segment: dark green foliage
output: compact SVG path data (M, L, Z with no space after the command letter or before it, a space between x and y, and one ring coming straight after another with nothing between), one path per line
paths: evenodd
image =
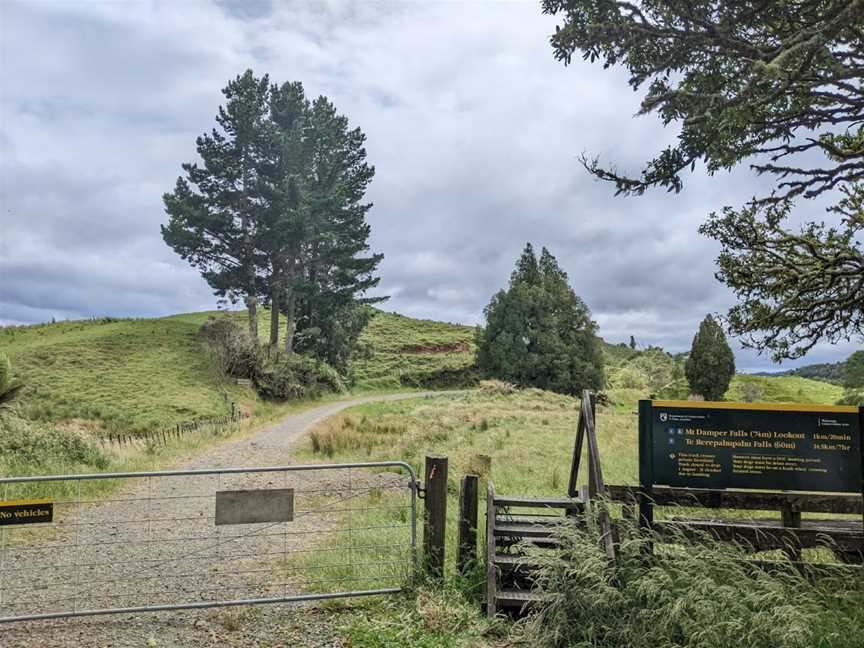
M680 125L678 140L647 163L639 177L629 177L583 156L585 167L596 176L614 183L619 193L641 193L655 186L678 192L683 186L682 174L702 162L711 174L748 161L757 173L769 177L764 194L741 211L727 207L701 230L722 243L719 278L736 292L740 303L729 314L730 330L749 346L771 350L777 359L800 357L821 340L832 342L864 335L864 250L860 241L864 225L864 129L861 124L864 101L859 80L864 59L864 0L827 0L823 2L654 0L636 3L620 0L543 0L544 12L561 16L562 21L551 40L557 58L568 64L577 52L590 61L600 60L605 67L623 66L629 71L631 87L644 90L640 114L657 112L665 125ZM810 221L798 232L785 222L794 200L825 196L836 219L833 227Z
M844 396L838 404L845 405L853 405L864 406L864 350L860 350L853 353L843 365L843 384L845 391Z
M834 384L840 384L842 381L843 363L817 363L819 364L806 365L789 371L787 375L793 375L816 380L820 380Z
M538 261L529 242L517 264L508 289L497 293L485 309L486 327L478 330L477 343L478 366L485 375L517 384L571 394L579 393L583 389L599 389L604 385L602 352L588 308L569 286L566 274L561 270L553 256L544 248Z
M691 393L703 396L707 400L714 401L721 400L728 389L732 378L735 374L735 362L733 353L720 326L709 314L701 324L698 332L694 338L689 356L685 363L685 373Z
M300 353L308 354L330 365L344 375L350 371L349 360L357 345L359 337L367 325L371 317L369 309L364 305L353 300L329 299L324 295L316 299L310 296L301 300L298 322L298 331L295 344L295 350Z
M204 164L190 163L181 165L187 175L177 179L175 190L163 197L169 220L161 229L164 241L181 256L199 270L216 294L234 302L243 297L249 308L249 331L255 336L257 329L256 304L258 295L257 270L262 262L260 250L256 246L261 214L261 197L257 171L265 154L264 126L268 110L269 82L267 76L259 79L249 70L229 83L223 91L227 101L225 106L220 108L216 120L218 128L197 138L195 147Z
M286 316L285 351L292 352L296 344L323 360L345 367L350 350L364 323L358 304L382 301L361 296L379 282L374 273L383 256L369 253L370 226L365 219L371 205L363 201L375 169L366 162L365 136L359 128L350 129L348 121L325 96L308 102L301 84L293 83L273 88L271 102L273 119L282 153L278 164L274 165L270 181L275 203L273 233L266 241L273 277L269 292L270 301ZM271 345L276 343L278 327L271 327ZM294 338L305 330L305 342Z
M358 128L350 129L347 120L325 96L309 101L300 82L270 85L267 75L258 80L249 70L225 87L226 105L218 110L217 129L197 139L197 149L205 165L183 164L187 177L178 179L174 192L163 196L170 222L161 229L166 243L201 271L217 294L233 302L243 297L249 309L251 335L257 337L255 312L261 300L271 307L270 346L278 347L280 314L285 315L284 350L293 353L296 334L306 333L300 349L344 368L363 321L357 305L382 301L362 296L379 282L374 273L383 256L369 253L369 226L365 219L371 204L362 202L375 169L366 162L365 135Z
M855 352L848 358L843 366L843 385L846 390L864 389L864 350L860 350Z
M730 331L741 337L747 346L769 349L777 360L802 356L821 340L835 342L864 334L864 250L856 236L864 227L864 191L858 191L855 205L848 210L847 227L828 227L823 223L807 223L797 232L785 231L783 223L790 211L789 204L750 207L740 210L725 208L721 214L713 214L699 230L720 242L723 248L718 260L718 278L734 290L740 302L729 310L728 319Z

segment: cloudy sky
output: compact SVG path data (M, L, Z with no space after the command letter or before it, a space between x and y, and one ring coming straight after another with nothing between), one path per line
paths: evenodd
M623 73L579 61L567 68L555 60L548 39L557 21L540 13L539 2L488 3L196 1L1 1L0 8L0 172L3 181L0 223L0 325L99 315L154 316L216 307L206 283L162 242L158 227L165 219L160 195L172 187L182 162L195 159L194 137L212 127L225 82L248 68L279 82L302 80L309 95L325 94L368 135L368 155L378 172L370 190L373 249L383 253L381 292L392 297L385 308L414 316L466 323L480 322L484 304L505 282L525 241L549 248L568 272L576 292L587 301L607 341L624 341L633 333L641 344L659 344L671 350L686 350L702 316L724 310L733 299L713 278L716 245L695 232L706 214L724 204L739 204L762 190L748 169L709 178L698 169L679 196L658 191L641 198L614 197L611 187L590 179L576 159L584 150L632 171L676 136L652 117L632 118L639 104ZM840 360L854 347L817 347L806 362ZM738 355L740 369L769 368L770 361L742 351Z

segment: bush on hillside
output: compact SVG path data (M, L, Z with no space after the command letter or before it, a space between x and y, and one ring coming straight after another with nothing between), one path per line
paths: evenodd
M843 387L848 390L855 390L864 389L864 350L860 350L853 353L846 361L843 365Z
M700 395L709 401L722 400L735 373L735 362L734 355L726 340L723 330L713 317L709 315L703 321L693 341L690 354L685 363L685 372L691 393L695 395Z
M836 404L841 405L864 406L864 388L859 390L846 390L843 397Z
M72 465L77 464L102 469L107 468L107 459L90 437L82 432L58 428L45 424L37 424L11 414L0 416L0 459L5 467L22 466L36 467L41 466Z
M532 387L575 395L584 389L600 390L604 385L602 350L596 335L596 326L587 307L568 284L568 277L545 247L538 262L532 247L528 243L511 277L509 288L496 293L485 310L486 327L477 330L477 359L479 368L486 376L514 383L523 387Z
M264 398L280 400L313 397L329 392L343 392L346 388L338 372L327 364L308 357L296 354L281 355L274 361L269 363L254 380L257 391Z
M252 337L247 328L241 326L233 320L226 317L212 318L201 327L199 333L202 338L208 342L213 352L218 369L223 373L234 378L249 379L256 379L263 371L266 358L264 351L256 339Z
M246 328L227 318L213 318L200 329L200 336L209 343L220 371L234 378L250 379L259 395L264 398L279 400L314 397L326 392L341 392L345 390L345 384L339 373L329 365L304 355L296 354L285 355L280 353L270 356L255 338L251 336Z

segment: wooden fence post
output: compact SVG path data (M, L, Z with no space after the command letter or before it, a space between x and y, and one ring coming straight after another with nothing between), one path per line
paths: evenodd
M479 476L468 474L461 479L459 502L458 549L457 558L457 572L465 575L477 558L478 494Z
M443 576L445 557L445 539L447 496L448 462L447 457L434 455L425 457L425 477L424 481L425 497L424 534L424 558L430 574L437 577Z

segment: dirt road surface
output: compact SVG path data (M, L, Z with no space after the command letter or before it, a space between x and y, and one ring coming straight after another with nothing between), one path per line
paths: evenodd
M298 516L290 525L217 528L213 527L213 491L285 487L314 494L334 487L334 475L317 471L313 473L262 473L222 476L139 479L104 500L79 503L58 527L56 536L40 541L34 550L25 543L5 547L2 564L4 601L0 601L0 617L57 610L168 604L178 602L276 597L292 593L287 582L273 584L274 556L284 557L286 551L302 553L321 541L320 532L335 522L323 515ZM225 646L292 646L341 647L321 607L296 603L89 617L0 624L0 648L70 647L95 648ZM176 465L178 469L259 467L290 464L298 443L314 424L349 407L369 402L427 397L434 394L414 393L367 397L322 405L292 416L254 434L224 442ZM395 471L354 476L353 488L378 488L399 487L406 478ZM16 570L24 581L15 582Z

